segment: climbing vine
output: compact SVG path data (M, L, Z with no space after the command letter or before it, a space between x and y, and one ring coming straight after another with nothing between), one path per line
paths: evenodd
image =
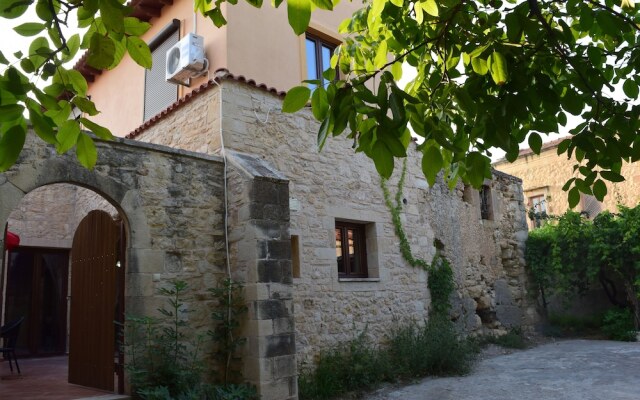
M427 271L429 277L428 282L428 286L431 296L432 312L438 315L447 315L451 306L449 300L451 294L455 288L453 278L453 272L447 260L438 253L435 255L431 264L420 258L414 256L401 219L401 215L403 202L403 191L406 178L407 168L407 160L405 157L403 164L401 173L395 197L393 198L387 186L386 179L381 178L381 186L386 205L390 211L395 231L400 243L399 244L400 252L404 260L408 262L414 268L421 268Z

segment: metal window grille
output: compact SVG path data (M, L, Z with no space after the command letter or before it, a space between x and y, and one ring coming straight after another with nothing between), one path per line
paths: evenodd
M179 31L177 30L170 35L156 48L152 52L152 68L145 71L144 115L144 121L148 120L176 101L178 96L178 89L177 85L166 82L165 78L166 60L166 51L179 42Z
M582 212L586 214L587 218L592 219L596 217L602 210L602 203L595 198L595 197L591 195L587 195L583 194L582 197L582 206L583 210Z

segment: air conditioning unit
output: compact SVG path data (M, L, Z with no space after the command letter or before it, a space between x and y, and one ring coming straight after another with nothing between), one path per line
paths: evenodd
M207 70L208 66L208 62L205 57L203 43L203 37L190 32L176 44L167 51L166 56L166 81L174 83L188 86L190 78L198 76Z

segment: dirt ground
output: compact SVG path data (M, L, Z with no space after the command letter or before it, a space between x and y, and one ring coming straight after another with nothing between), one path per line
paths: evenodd
M400 399L405 400L602 400L640 400L640 343L631 343L596 340L564 340L543 344L527 350L508 352L492 346L486 351L470 375L462 377L440 378L426 378L418 383L397 388L384 388L363 397L372 400Z

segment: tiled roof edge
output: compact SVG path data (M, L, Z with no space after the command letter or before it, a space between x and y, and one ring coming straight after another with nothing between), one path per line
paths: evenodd
M280 91L273 87L270 87L263 83L257 83L254 79L249 79L242 75L234 75L226 69L222 68L215 71L215 78L207 81L183 97L173 103L125 136L127 138L132 139L138 136L144 131L158 122L162 120L167 116L188 103L211 88L216 86L224 80L228 79L238 81L276 95L282 97L287 93L284 91Z

